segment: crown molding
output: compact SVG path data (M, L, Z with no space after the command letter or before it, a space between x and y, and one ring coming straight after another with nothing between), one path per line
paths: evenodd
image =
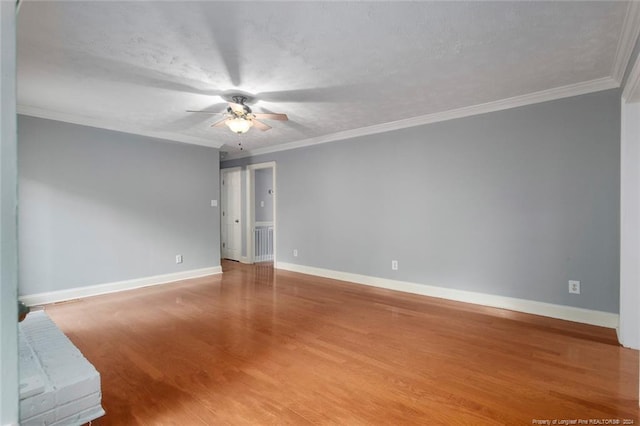
M622 27L621 35L619 39L612 71L612 76L617 82L621 83L623 78L636 42L640 34L640 1L633 0L629 2Z
M640 101L640 57L638 57L627 79L622 93L622 97L623 101L628 102L636 102Z
M17 105L17 113L23 115L75 124L108 130L132 134L171 141L203 146L217 148L221 148L223 144L210 140L166 132L156 132L139 129L120 124L98 119L60 112L53 111L36 107L24 105Z
M271 153L310 146L352 138L370 135L444 121L508 109L600 91L619 87L620 83L610 77L606 77L575 84L564 86L523 95L490 102L421 116L354 129L311 138L253 150L233 153L228 153L224 161Z

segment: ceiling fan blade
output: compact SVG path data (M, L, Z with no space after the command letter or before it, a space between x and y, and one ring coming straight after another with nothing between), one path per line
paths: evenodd
M276 113L254 113L254 116L259 119L267 119L274 120L287 121L288 119L287 115L286 114Z
M224 119L219 121L211 125L210 127L222 127L224 126L227 119L226 118Z
M272 127L262 122L255 119L253 119L252 122L253 122L253 126L263 131L266 131L272 128Z
M186 110L186 112L195 113L203 113L215 115L221 115L225 113L221 112L218 112L202 110Z

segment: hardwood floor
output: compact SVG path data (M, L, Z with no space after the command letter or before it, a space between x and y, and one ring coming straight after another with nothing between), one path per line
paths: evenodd
M533 424L537 420L574 420L599 421L627 419L638 425L638 352L618 346L613 330L444 300L377 289L273 269L263 265L248 266L223 261L225 274L47 306L46 311L101 373L105 415L93 425L334 424L351 425L378 424Z

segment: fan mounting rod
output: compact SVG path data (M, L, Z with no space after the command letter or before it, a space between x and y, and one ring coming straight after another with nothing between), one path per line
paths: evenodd
M231 98L235 104L236 103L242 105L247 101L247 97L246 96L238 95L235 95L231 96Z

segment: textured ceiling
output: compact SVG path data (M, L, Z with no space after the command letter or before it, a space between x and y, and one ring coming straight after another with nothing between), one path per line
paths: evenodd
M24 113L213 146L233 153L241 142L247 151L469 106L612 76L627 6L625 2L183 2L47 2L25 1L21 6L18 22L18 104ZM225 110L222 96L236 92L252 94L254 112L280 112L288 114L290 122L268 121L274 128L266 133L253 129L243 136L208 126L220 117L184 112L188 109Z

